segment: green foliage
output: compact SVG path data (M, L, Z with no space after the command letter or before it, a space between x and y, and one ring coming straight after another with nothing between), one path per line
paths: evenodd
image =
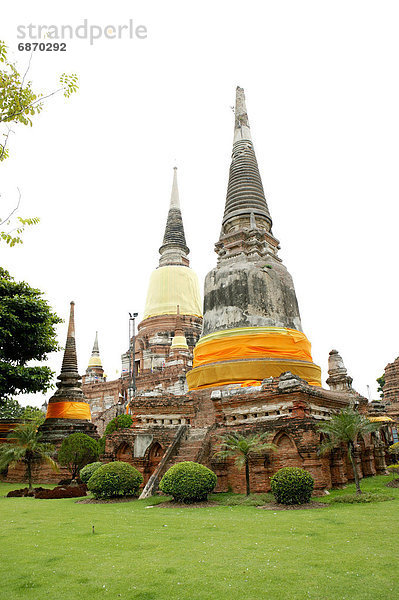
M31 360L40 361L46 360L48 353L59 350L56 338L55 325L63 321L52 310L47 302L42 298L42 293L38 289L32 288L25 282L15 282L8 272L0 267L0 405L16 394L25 393L46 392L51 386L51 380L54 373L46 366L27 366Z
M102 466L102 462L94 462L88 464L80 470L79 476L82 482L87 484L89 480L93 474L98 468Z
M355 494L343 494L335 497L331 499L329 503L332 504L336 503L353 504L364 503L383 502L395 499L393 498L395 497L384 494L368 492L369 493L362 493L361 495Z
M7 435L11 442L0 445L0 471L11 465L11 466L20 460L24 461L26 468L26 475L29 485L29 489L32 489L32 467L33 461L37 459L46 461L54 470L59 470L52 456L55 448L50 444L41 443L41 435L38 431L37 424L33 421L28 423L20 424Z
M98 441L99 449L99 453L100 455L105 453L106 435L103 435Z
M397 442L388 447L388 452L391 454L396 455L394 454L399 454L399 442Z
M347 443L348 449L348 456L352 465L354 474L357 493L361 495L360 483L358 474L353 455L354 449L354 445L358 437L371 433L379 429L383 424L379 422L371 422L367 417L350 407L348 407L335 414L327 421L323 421L317 425L317 429L327 436L325 440L321 445L319 451L321 455L332 449Z
M138 496L139 488L143 481L143 477L139 471L129 464L121 461L115 461L101 466L93 473L88 482L88 489L93 493L96 498L109 498L121 496Z
M121 429L128 428L132 425L133 421L132 417L126 414L122 414L112 419L108 424L105 430L105 435L109 435L115 431Z
M380 397L383 398L384 398L383 388L385 384L385 373L380 377L376 379L376 380L379 385L378 386L377 391L380 392Z
M78 90L78 78L76 74L62 74L59 80L60 87L52 92L40 93L34 90L32 82L27 79L32 57L29 60L28 66L22 76L14 62L9 61L7 54L8 49L4 41L0 41L0 163L9 157L8 143L10 136L14 131L16 125L32 126L34 117L43 110L45 100L54 95L61 92L67 98ZM0 218L0 227L6 225L6 230L0 230L0 240L11 247L22 242L21 235L26 227L39 223L39 218L35 217L24 218L19 216L14 216L19 207L19 202L8 216Z
M0 406L0 419L18 419L31 420L35 421L38 426L43 423L45 419L45 415L39 408L30 406L29 405L25 407L21 406L17 400L13 398L8 398Z
M87 435L82 433L74 433L64 439L58 452L58 459L61 465L67 466L71 473L72 479L76 478L80 470L86 465L97 460L99 453L98 442Z
M42 411L41 409L29 405L23 408L22 417L25 420L30 421L34 421L38 427L39 426L45 421L45 415Z
M0 41L0 123L5 125L3 136L3 143L0 142L0 161L4 160L8 157L7 144L10 132L9 124L22 124L26 126L33 126L32 118L38 114L43 110L45 100L50 97L60 92L67 98L72 94L76 92L78 88L78 78L76 74L67 75L65 72L61 75L59 81L60 87L52 92L45 93L41 93L34 91L32 81L27 80L26 76L29 70L30 62L23 76L20 74L16 65L8 60L7 53L8 49L4 41Z
M314 479L307 470L295 467L284 467L278 471L271 479L271 490L275 498L278 503L290 505L309 503L314 487Z
M5 243L11 247L17 244L22 244L23 242L20 236L24 231L27 226L38 224L41 220L37 217L27 218L23 218L18 216L17 221L18 225L10 231L0 231L0 237ZM8 218L4 221L9 227L11 224L11 219L7 217Z
M60 83L62 87L63 93L66 98L68 98L74 93L76 93L79 87L78 78L77 74L70 74L63 73L60 77Z
M18 419L22 417L24 410L17 400L11 397L6 399L3 403L0 404L0 419Z
M250 495L250 484L249 461L251 455L274 451L277 449L275 445L265 441L269 437L269 433L257 434L246 436L239 433L232 433L220 436L220 448L214 455L215 458L223 458L236 457L235 464L239 469L245 466L246 482L246 494Z
M217 480L215 473L203 465L189 461L176 464L169 468L163 477L159 485L160 490L169 495L172 495L175 501L187 503L202 501L206 500L208 495L215 487Z
M396 478L399 473L399 464L392 464L388 466L387 469L392 472L394 480Z

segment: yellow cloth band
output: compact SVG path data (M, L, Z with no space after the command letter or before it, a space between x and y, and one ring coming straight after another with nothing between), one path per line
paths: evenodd
M303 379L312 385L321 387L321 371L320 367L311 362L288 360L266 359L241 360L203 365L195 368L186 374L189 390L200 389L210 387L216 387L220 385L236 384L253 385L257 382L269 377L278 377L284 372L289 371Z
M53 418L78 419L87 420L91 419L90 405L86 402L73 402L61 401L57 402L49 403L47 410L46 419Z
M201 338L194 349L193 368L203 365L228 360L251 358L272 358L301 360L312 362L311 349L311 344L303 333L296 330L284 328L269 328L253 327L219 331Z

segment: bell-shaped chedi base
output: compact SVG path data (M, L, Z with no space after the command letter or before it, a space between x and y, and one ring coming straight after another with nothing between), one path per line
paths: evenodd
M98 437L96 427L91 421L90 407L82 391L81 377L78 372L75 338L74 313L74 302L71 302L69 325L61 372L58 377L57 390L53 397L49 400L45 422L41 425L40 430L43 436L43 441L57 444L72 433L81 432L94 438Z

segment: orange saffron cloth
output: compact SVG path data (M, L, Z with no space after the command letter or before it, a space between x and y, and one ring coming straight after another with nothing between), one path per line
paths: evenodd
M90 420L91 416L90 407L88 403L84 402L75 402L61 401L57 402L49 403L47 410L46 419L53 418L78 419L86 420Z
M203 365L229 360L252 358L267 358L290 359L312 362L311 349L311 344L303 333L296 330L284 329L277 329L273 331L258 333L245 333L201 341L197 345L194 350L193 368Z

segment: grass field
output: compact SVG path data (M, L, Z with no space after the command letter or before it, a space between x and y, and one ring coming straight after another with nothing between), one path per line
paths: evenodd
M74 499L42 500L3 497L9 490L22 486L0 483L1 584L0 598L10 600L114 599L157 600L305 600L371 600L399 598L398 550L397 545L399 502L399 489L390 489L383 486L391 477L378 477L362 481L364 491L376 491L396 497L391 501L358 505L333 504L321 509L268 512L246 505L175 509L150 506L159 498L116 504L76 504ZM345 490L333 492L327 499L354 490L352 485ZM228 502L229 495L221 495L221 502Z

